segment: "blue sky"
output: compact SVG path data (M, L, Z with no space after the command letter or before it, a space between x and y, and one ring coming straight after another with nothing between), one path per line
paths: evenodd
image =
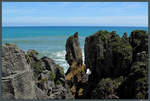
M148 26L148 3L146 2L3 2L2 5L2 25L5 26Z

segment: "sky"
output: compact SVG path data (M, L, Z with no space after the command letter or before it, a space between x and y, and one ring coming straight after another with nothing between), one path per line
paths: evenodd
M148 26L148 2L2 2L2 26Z

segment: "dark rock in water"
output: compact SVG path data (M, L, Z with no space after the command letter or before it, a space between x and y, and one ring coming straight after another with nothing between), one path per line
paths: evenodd
M82 54L79 41L78 37L78 33L76 31L76 33L68 38L66 42L66 59L68 63L70 66L66 74L66 78L67 82L71 89L72 94L76 99L79 95L80 97L79 91L81 87L80 83L78 82L81 82L82 77L85 73L85 66L83 65Z

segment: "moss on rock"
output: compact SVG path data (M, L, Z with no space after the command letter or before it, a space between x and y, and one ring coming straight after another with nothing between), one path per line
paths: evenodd
M49 75L50 75L50 79L53 80L57 77L56 76L53 72L50 72Z

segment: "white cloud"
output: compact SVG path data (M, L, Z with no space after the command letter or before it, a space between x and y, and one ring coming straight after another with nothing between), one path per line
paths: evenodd
M107 17L103 16L105 17L22 17L16 18L18 17L12 18L8 18L10 19L5 18L4 17L2 21L3 25L33 25L37 26L36 25L42 26L40 25L46 25L55 26L53 25L64 26L62 25L67 26L72 25L79 26L83 26L81 25L86 26L86 25L91 26L120 26L118 25L125 26L148 26L148 16L105 16Z

